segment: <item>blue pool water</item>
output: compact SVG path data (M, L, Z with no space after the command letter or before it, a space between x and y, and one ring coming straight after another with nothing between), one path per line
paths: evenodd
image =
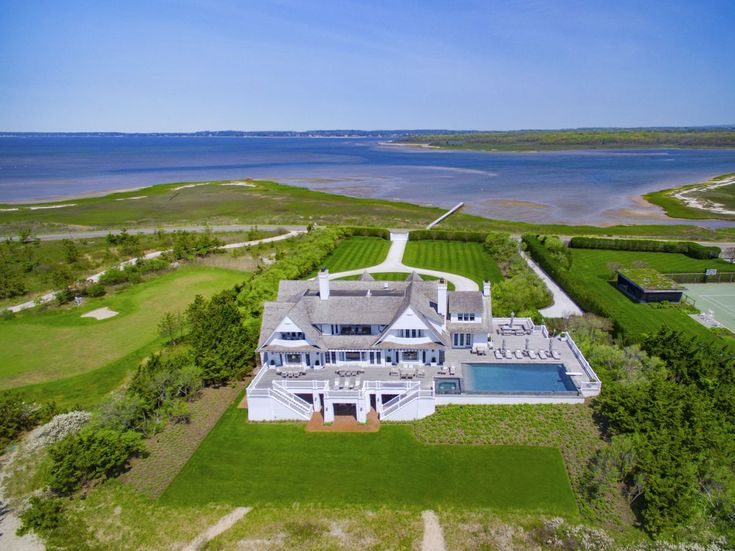
M472 363L463 365L464 375L464 392L479 393L488 392L492 393L535 392L576 392L577 389L570 377L565 374L566 369L563 364L533 363Z

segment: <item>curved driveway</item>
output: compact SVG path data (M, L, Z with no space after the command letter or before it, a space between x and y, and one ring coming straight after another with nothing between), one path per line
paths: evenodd
M402 260L408 239L408 233L391 232L390 236L391 242L391 247L385 260L381 263L370 267L330 274L330 279L338 279L349 276L359 275L366 271L369 273L392 272L415 272L444 279L454 284L456 291L476 291L480 288L473 280L457 274L408 266L403 264Z

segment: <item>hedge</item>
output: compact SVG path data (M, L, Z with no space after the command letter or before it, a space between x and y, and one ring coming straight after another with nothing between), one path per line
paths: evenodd
M376 227L350 226L341 228L346 236L365 236L378 237L386 240L390 240L390 232L388 229Z
M694 242L645 240L641 239L616 239L592 237L573 237L570 242L570 247L585 249L599 249L656 252L679 253L697 259L706 259L719 258L721 251L720 247L713 246L704 246Z
M612 321L614 330L618 334L624 335L624 328L619 324L614 315L607 311L604 304L590 291L585 284L580 282L570 275L568 270L559 265L537 236L530 234L523 234L522 239L527 251L536 263L566 291L583 310L608 318Z
M409 233L409 239L414 241L423 240L461 241L466 242L475 242L484 243L487 237L487 232L450 231L442 230L414 230Z

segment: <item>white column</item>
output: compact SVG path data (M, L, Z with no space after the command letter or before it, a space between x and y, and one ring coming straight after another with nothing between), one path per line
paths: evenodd
M319 391L314 391L312 397L313 407L316 412L320 411L321 409L321 405L320 396L318 392Z
M324 407L324 423L330 423L334 422L334 411L332 402L328 400L325 400Z

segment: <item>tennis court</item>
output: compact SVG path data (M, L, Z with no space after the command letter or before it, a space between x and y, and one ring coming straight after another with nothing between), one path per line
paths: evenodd
M723 325L735 332L735 283L708 283L704 284L686 284L686 290L685 294L694 301L694 306L699 309L702 313L709 313L711 310L715 319Z

